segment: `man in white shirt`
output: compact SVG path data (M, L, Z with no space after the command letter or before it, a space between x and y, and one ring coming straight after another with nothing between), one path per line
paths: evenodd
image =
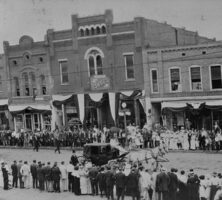
M20 172L22 174L22 178L24 183L24 188L29 188L29 184L30 172L30 167L27 162L28 161L25 161L23 166L21 167Z
M67 186L67 169L65 165L64 166L64 161L62 161L60 166L59 167L61 174L61 191L66 191L67 189L66 184Z

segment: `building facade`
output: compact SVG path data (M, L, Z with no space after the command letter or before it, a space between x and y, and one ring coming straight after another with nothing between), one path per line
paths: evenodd
M161 123L169 129L179 129L181 126L189 128L199 129L204 128L210 131L217 122L222 127L221 111L222 107L222 76L221 72L222 58L222 42L215 42L206 44L167 48L162 48L153 50L149 50L144 53L146 56L146 66L144 66L144 73L146 93L150 99L150 107L152 111L152 123Z
M114 23L112 10L106 10L103 14L94 16L82 17L78 17L78 15L72 15L71 20L71 27L67 30L56 31L52 29L47 30L46 35L43 41L36 42L29 36L22 36L18 45L10 45L9 42L4 42L5 67L8 79L7 83L8 107L9 112L13 126L12 128L19 129L23 128L32 129L53 129L57 126L71 126L75 124L83 123L87 126L97 126L101 128L105 125L110 127L115 125L119 126L123 126L124 122L124 113L127 113L126 121L141 126L149 119L151 111L151 98L158 94L150 92L150 80L147 71L151 66L147 64L152 49L169 48L179 48L179 46L196 45L212 42L214 40L199 36L197 32L188 31L182 28L176 28L166 23L161 23L141 17L136 17L131 22Z

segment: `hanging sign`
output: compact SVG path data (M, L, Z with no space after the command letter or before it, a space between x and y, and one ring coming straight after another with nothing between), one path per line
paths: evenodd
M109 89L110 87L110 79L108 77L104 76L99 77L95 76L93 77L91 77L91 90L102 90Z

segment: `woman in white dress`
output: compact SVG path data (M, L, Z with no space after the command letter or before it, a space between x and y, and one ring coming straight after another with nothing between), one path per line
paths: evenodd
M189 150L189 146L188 137L188 133L184 133L183 140L183 149L185 150Z
M88 173L85 169L83 165L80 165L79 173L80 179L80 186L81 194L88 194L87 186L88 182Z
M194 134L192 134L191 139L191 150L195 150L196 148L196 135Z

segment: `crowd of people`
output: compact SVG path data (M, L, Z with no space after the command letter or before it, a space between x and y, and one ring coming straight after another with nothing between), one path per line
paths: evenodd
M33 131L27 130L22 130L18 132L4 131L0 131L0 145L9 146L17 146L24 147L33 146L37 151L40 146L58 146L58 149L60 146L67 147L83 147L87 143L91 143L95 142L102 143L106 142L108 143L113 141L111 140L115 140L124 147L127 145L131 148L148 148L146 147L152 148L159 146L162 142L168 149L175 150L179 149L188 150L194 150L198 149L203 150L213 150L217 151L222 150L222 136L221 129L218 127L211 131L208 131L203 128L202 130L189 129L185 129L181 126L180 130L176 130L172 131L167 129L160 126L157 126L152 130L145 124L143 128L140 128L134 125L129 124L126 129L117 128L113 131L105 126L104 126L102 130L96 127L85 129L81 126L79 127L75 126L73 129L67 128L57 129L51 132L45 130L41 131L37 129L38 130Z
M205 175L196 174L193 169L186 171L173 168L168 171L166 168L161 165L153 169L147 168L142 162L130 163L123 163L116 165L112 165L96 166L89 160L79 162L74 150L70 160L69 164L62 161L59 165L56 161L52 166L50 162L44 163L40 161L33 160L33 164L30 164L26 161L15 161L10 165L3 161L2 160L1 169L3 175L4 189L6 190L19 187L25 189L33 188L43 192L68 192L73 193L76 195L96 195L113 200L115 196L118 199L124 200L125 195L133 197L131 199L158 200L222 200L222 177L221 173L203 174ZM9 176L9 175L13 176L11 182Z

